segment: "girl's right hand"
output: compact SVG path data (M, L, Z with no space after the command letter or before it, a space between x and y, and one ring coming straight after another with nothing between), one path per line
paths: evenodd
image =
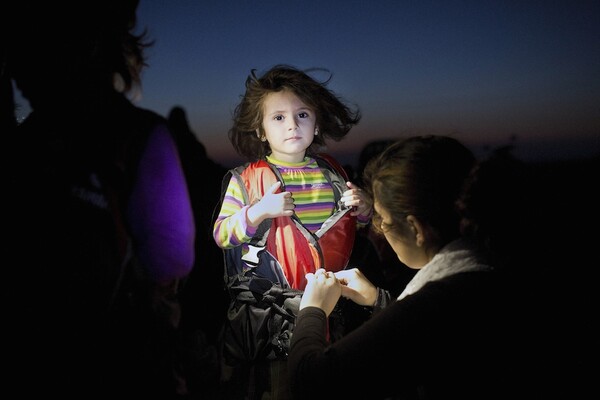
M247 214L248 222L253 226L258 226L265 218L273 218L283 216L292 216L294 212L295 207L291 192L286 191L278 193L277 192L282 183L277 180L264 195L261 200L256 203L249 208Z

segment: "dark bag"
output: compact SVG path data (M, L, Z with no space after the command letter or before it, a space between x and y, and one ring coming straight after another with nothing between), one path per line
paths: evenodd
M283 359L287 358L292 333L301 297L302 291L289 288L285 289L267 279L256 277L245 277L241 276L234 279L230 286L230 293L236 298L231 302L227 315L227 328L224 333L225 356L229 358L228 362L231 366L240 361L247 361Z

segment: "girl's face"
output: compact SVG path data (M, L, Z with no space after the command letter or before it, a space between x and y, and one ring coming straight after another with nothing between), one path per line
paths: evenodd
M263 118L262 125L272 153L271 156L280 161L295 163L303 161L307 149L313 141L316 127L316 113L299 99L294 93L284 89L284 91L271 93L265 97L263 108Z

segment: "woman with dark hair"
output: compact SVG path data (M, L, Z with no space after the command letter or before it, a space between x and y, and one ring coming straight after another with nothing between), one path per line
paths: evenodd
M509 398L514 370L504 371L512 353L506 347L510 341L508 317L511 307L506 295L510 290L504 264L490 250L488 241L470 234L484 231L475 229L476 214L469 214L469 223L465 225L461 207L480 206L477 216L496 211L485 207L486 196L463 198L462 192L476 163L473 154L457 140L442 136L418 136L393 143L367 164L364 173L364 185L374 202L373 228L386 238L402 263L418 271L397 298L371 284L358 269L330 272L323 269L307 274L308 283L301 301L289 357L290 387L296 398L395 399L446 399L450 398L473 399ZM333 344L325 337L327 317L341 296L372 309L371 319ZM469 225L468 233L462 230Z

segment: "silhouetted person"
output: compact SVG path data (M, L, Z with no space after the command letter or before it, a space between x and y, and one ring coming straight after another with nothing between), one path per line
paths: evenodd
M229 298L225 289L223 276L224 266L223 254L212 238L212 228L213 214L220 200L222 177L227 169L209 158L205 148L191 129L184 108L180 106L173 106L168 117L169 127L175 138L179 151L189 190L196 226L196 259L193 270L182 288L182 334L184 338L183 356L186 363L186 373L188 385L192 395L201 398L213 398L218 390L220 369L217 353L218 335L224 320Z
M177 371L175 334L181 317L176 295L179 282L190 273L194 260L195 230L191 204L175 141L168 129L166 119L151 111L136 107L131 100L140 86L140 72L145 64L144 49L150 45L143 34L135 35L137 0L95 0L83 2L18 1L10 11L10 38L7 55L7 71L33 110L8 141L11 170L4 183L10 187L10 213L5 224L10 234L6 256L13 261L7 271L9 310L5 333L10 334L11 354L7 361L11 394L57 396L64 398L171 398L188 393Z
M190 127L186 112L182 106L174 106L170 111L168 118L169 126L173 134L180 149L180 152L186 152L190 157L185 158L187 162L198 162L197 160L204 161L208 159L206 149L202 142L198 140L198 139Z
M7 51L7 44L5 40L4 31L0 31L2 38L0 42L0 131L5 135L13 132L17 125L14 96L11 79L8 73L6 65Z

